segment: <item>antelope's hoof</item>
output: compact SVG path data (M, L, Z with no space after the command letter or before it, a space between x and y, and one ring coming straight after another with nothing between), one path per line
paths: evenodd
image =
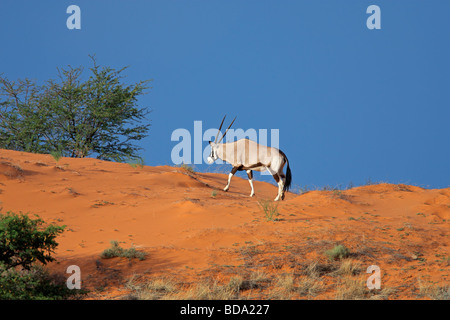
M227 187L226 186L223 190L226 192L227 192L229 188Z
M250 193L250 197L253 197L254 196L253 192L251 195Z

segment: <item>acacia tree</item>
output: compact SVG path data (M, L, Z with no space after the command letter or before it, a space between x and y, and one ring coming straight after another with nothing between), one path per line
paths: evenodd
M124 83L122 74L126 67L118 70L108 67L100 67L92 56L93 66L89 69L91 73L88 79L82 80L83 67L58 69L58 79L46 81L43 87L28 79L14 82L0 76L0 96L4 99L0 103L0 147L10 149L42 153L58 152L63 156L80 158L88 156L95 156L100 159L122 161L132 158L139 158L138 152L141 148L133 143L146 137L150 126L146 117L149 109L138 106L138 97L148 89L149 79L132 84Z
M45 152L47 148L43 142L44 137L42 132L45 132L43 125L46 121L44 115L39 108L38 100L42 92L42 88L37 86L35 82L29 79L14 81L10 81L4 77L0 77L0 147L8 149L32 152Z

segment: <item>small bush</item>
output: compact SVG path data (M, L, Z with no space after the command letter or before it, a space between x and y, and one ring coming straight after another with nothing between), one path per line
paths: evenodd
M37 219L32 219L26 214L16 214L11 211L6 214L0 214L0 266L5 270L19 266L27 270L29 270L34 262L40 262L44 264L55 260L51 255L54 251L58 244L55 240L56 236L64 231L65 226L59 226L51 225L44 227L44 221L37 217Z
M56 300L73 298L86 293L86 291L74 290L67 289L64 276L59 277L51 275L42 266L34 265L28 270L23 270L19 271L13 268L6 271L0 271L0 300Z
M144 166L144 161L143 159L139 157L140 158L133 158L129 159L127 163L132 167L135 169L138 168L143 168Z
M38 218L33 220L26 214L17 214L10 212L6 214L0 214L0 300L19 300L23 299L30 300L36 299L41 300L46 299L65 299L86 292L77 290L69 290L66 285L64 276L56 277L48 273L43 266L37 264L37 262L44 264L56 260L51 256L58 244L55 240L56 236L64 230L65 226L44 226L44 221Z
M59 151L51 151L50 153L56 162L60 161L59 160L62 156L61 152Z
M191 165L186 164L182 163L180 167L187 171L191 173L195 173L195 167Z
M345 258L349 256L351 254L350 253L349 249L342 245L337 245L332 249L325 252L325 255L331 260L336 260Z
M133 247L132 247L128 249L121 248L118 242L119 241L111 241L111 247L105 250L100 254L101 258L106 259L117 257L124 257L130 259L136 258L140 260L144 260L146 256L147 255L143 252L138 251Z
M278 220L275 218L279 215L278 208L278 203L273 202L269 200L259 200L258 203L261 207L263 210L267 221L274 221Z
M344 191L338 190L333 190L332 197L332 198L337 199L339 199L351 202L351 196L348 195L343 192Z

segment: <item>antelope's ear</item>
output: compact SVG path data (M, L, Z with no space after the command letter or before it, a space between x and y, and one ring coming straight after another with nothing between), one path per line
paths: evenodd
M209 141L210 146L212 142L213 141Z

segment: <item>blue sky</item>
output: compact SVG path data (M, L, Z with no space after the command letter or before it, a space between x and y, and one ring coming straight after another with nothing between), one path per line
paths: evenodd
M56 67L90 65L89 54L95 54L99 64L117 68L130 66L126 73L130 82L153 78L151 91L140 99L140 104L151 108L151 129L148 137L140 142L146 165L171 165L171 149L178 143L170 140L173 130L181 127L192 131L194 120L202 120L204 129L218 126L225 112L230 119L236 115L235 128L280 129L280 147L287 155L291 165L294 185L311 187L364 184L367 180L405 183L434 188L448 187L450 175L450 106L448 99L450 84L450 46L449 1L322 0L316 1L207 0L113 1L37 1L3 0L0 4L0 72L11 79L29 77L41 81L56 77ZM67 6L75 4L81 8L81 30L70 30L66 28ZM381 30L369 30L366 26L367 6L377 4L381 10ZM214 171L216 166L199 165L196 169ZM268 181L268 177L257 177Z

